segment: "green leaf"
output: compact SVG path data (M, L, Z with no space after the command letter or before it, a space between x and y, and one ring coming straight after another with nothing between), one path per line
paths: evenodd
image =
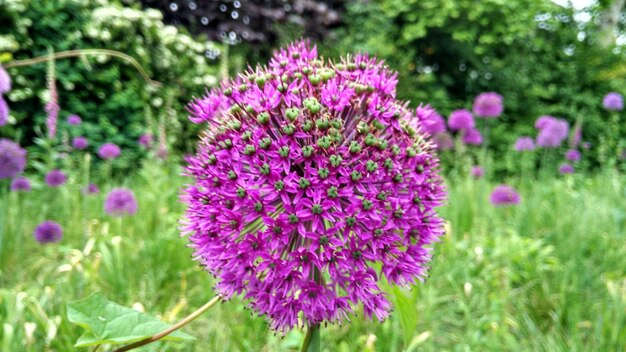
M103 344L129 344L144 339L167 329L170 325L162 322L153 317L107 300L98 292L85 299L68 303L67 312L69 321L82 327L87 330L76 342L75 347L85 347ZM181 331L176 331L162 339L164 340L177 341L194 339L194 337Z
M417 295L412 292L405 293L402 289L395 286L393 288L393 302L397 312L399 313L400 321L404 334L404 340L405 344L408 344L412 338L418 323L417 308L416 309L417 301Z

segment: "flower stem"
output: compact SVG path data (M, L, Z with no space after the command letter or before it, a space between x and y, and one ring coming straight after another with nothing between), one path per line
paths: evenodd
M308 328L302 345L301 352L320 352L320 325L318 324Z
M131 350L148 344L156 341L164 337L181 328L195 319L206 311L210 308L222 298L220 296L216 296L208 302L203 306L186 317L177 323L165 330L150 337L122 347L115 350L112 352L122 352Z

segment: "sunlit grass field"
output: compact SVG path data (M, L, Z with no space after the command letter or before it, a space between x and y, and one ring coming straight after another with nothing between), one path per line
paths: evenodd
M351 317L351 323L322 328L322 345L324 351L623 351L626 343L626 185L623 176L608 172L594 176L577 175L524 181L506 180L517 186L523 199L519 206L495 208L487 200L495 183L458 176L448 180L449 204L440 210L448 222L448 234L435 247L430 279L410 290L387 288L395 307L391 318L381 324L363 319L361 314ZM90 196L81 194L82 182L74 177L62 188L52 189L35 180L32 192L0 195L0 351L71 351L82 329L67 322L66 303L99 291L112 301L150 313L172 324L212 298L212 280L193 259L186 238L179 237L178 222L185 206L177 201L180 187L186 182L177 166L152 161L124 182L101 185L101 194ZM269 331L263 318L250 313L239 299L217 305L183 330L197 337L193 342L163 342L144 347L143 351L298 351L304 334L296 329L284 337ZM108 190L121 185L132 188L140 204L137 215L121 219L105 216L102 203ZM59 244L41 245L32 237L34 227L43 220L55 220L64 227L64 238Z

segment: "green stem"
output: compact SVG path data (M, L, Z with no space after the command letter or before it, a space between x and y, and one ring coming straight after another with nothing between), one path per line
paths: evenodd
M318 324L308 328L302 345L301 352L320 352L320 325Z

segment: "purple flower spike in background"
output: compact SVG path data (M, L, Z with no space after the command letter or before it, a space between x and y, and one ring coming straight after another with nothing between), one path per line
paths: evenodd
M45 221L38 225L34 231L33 235L36 240L41 244L53 243L58 242L62 239L63 235L63 231L61 226L57 223L53 221Z
M470 172L471 176L474 178L478 179L484 177L484 169L480 166L472 166Z
M149 133L145 133L147 134L142 134L138 139L138 144L145 148L149 148L152 145L153 141L153 135Z
M473 110L474 114L478 117L487 118L495 118L501 115L503 111L503 97L495 92L488 92L479 94L475 99L473 106Z
M121 153L121 151L119 147L115 144L111 143L106 143L99 148L98 152L98 156L103 159L108 160L117 158Z
M471 112L465 109L456 110L451 113L448 120L448 127L453 131L473 129L475 126L475 122Z
M45 180L46 184L51 187L57 187L61 186L65 184L67 180L67 176L66 175L63 171L56 169L51 171L46 175Z
M116 188L111 191L107 196L104 205L105 212L109 215L118 217L136 214L138 206L134 193L130 190L125 188Z
M535 145L534 140L530 137L526 136L522 136L517 139L515 143L514 148L516 151L531 151L535 149Z
M512 187L507 185L503 184L496 186L490 196L490 201L494 206L513 205L519 204L521 199L519 195L516 190Z
M29 179L25 177L20 176L12 180L11 186L10 187L11 191L20 191L27 192L31 190L31 185Z
M93 183L89 183L83 190L83 193L89 195L98 194L100 191L97 185Z
M77 115L73 114L74 115L69 115L67 118L67 123L74 126L79 125L82 123L82 119Z
M573 149L569 149L565 154L565 156L566 160L575 162L580 160L581 158L581 153L577 150Z
M575 172L575 170L573 166L569 164L565 163L559 167L559 173L562 174L570 174Z
M26 151L17 144L10 140L0 138L0 179L11 178L23 172L26 165Z
M87 148L88 146L88 142L87 138L81 136L75 137L72 140L72 147L78 150L83 150Z
M4 67L0 65L0 96L7 93L11 90L11 79L8 73L4 68Z
M479 131L475 129L469 129L463 131L462 138L463 143L470 145L481 145L483 142L483 138Z
M535 125L540 131L537 137L537 145L546 148L554 148L560 146L565 139L567 139L569 128L569 124L565 120L549 116L542 116L537 121Z
M624 106L624 102L623 97L621 94L615 92L611 92L604 96L602 104L605 109L611 111L619 111L623 110Z
M9 115L9 107L7 103L1 95L0 97L0 127L5 125L8 121Z
M297 42L275 53L270 66L250 70L188 105L192 121L207 123L206 133L197 146L197 155L187 158L186 174L194 179L181 198L187 207L183 228L195 250L195 256L216 279L215 289L224 300L241 294L253 311L268 318L271 329L283 333L296 326L313 326L347 320L357 306L362 305L365 317L383 320L389 315L391 304L380 286L389 283L406 287L426 278L433 244L444 234L443 222L436 211L446 197L433 146L423 133L436 134L445 131L444 120L430 108L421 106L415 112L407 109L406 104L395 99L396 73L390 71L379 61L366 55L357 55L332 63L318 57L316 48L305 42Z

